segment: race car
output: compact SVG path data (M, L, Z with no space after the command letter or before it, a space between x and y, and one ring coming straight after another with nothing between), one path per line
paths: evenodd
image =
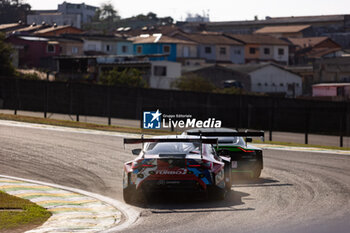
M231 189L231 175L229 167L230 163L229 158L218 156L214 147L217 145L217 139L213 138L209 139L203 137L193 136L162 136L158 137L137 139L133 138L124 138L124 144L133 144L142 143L142 149L135 149L131 152L138 157L124 164L123 181L123 196L126 203L138 202L143 198L154 192L183 192L191 194L197 193L206 197L217 199L224 199L227 191Z
M256 179L260 177L263 166L263 156L262 149L255 147L251 145L247 145L247 143L252 141L252 138L248 137L264 137L264 131L256 132L239 132L236 130L225 128L197 128L195 129L191 129L184 132L183 135L200 135L204 136L208 138L218 138L218 147L217 151L219 155L224 156L228 156L231 160L231 170L233 174L242 175L246 178ZM242 139L247 136L246 140Z

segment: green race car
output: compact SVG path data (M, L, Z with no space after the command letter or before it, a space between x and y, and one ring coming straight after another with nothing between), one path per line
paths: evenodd
M218 138L218 144L217 151L219 155L224 156L231 157L230 166L232 174L241 175L252 179L256 179L260 177L261 172L263 168L263 156L262 149L246 144L253 141L251 137L264 137L264 132L239 132L236 130L225 128L197 128L185 131L184 134L189 135L200 135L204 136L208 138ZM246 136L246 139L242 138Z

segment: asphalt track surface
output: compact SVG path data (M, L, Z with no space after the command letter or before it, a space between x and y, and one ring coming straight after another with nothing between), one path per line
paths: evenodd
M179 199L174 197L166 198L154 198L140 206L136 207L141 213L139 220L124 232L274 232L294 232L318 233L329 232L350 232L350 156L310 152L299 152L272 150L264 150L265 168L260 179L256 182L236 181L229 195L225 201L207 201L183 197ZM129 147L124 151L121 137L55 131L42 129L35 129L0 125L0 174L8 175L54 183L101 194L122 201L122 164L127 161L133 159Z

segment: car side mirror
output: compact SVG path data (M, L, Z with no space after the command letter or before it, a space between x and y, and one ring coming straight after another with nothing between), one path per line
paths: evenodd
M139 149L133 149L132 152L133 155L139 155L141 153L142 149L138 148Z
M246 141L247 144L249 142L250 143L254 140L251 138L246 138L245 142Z

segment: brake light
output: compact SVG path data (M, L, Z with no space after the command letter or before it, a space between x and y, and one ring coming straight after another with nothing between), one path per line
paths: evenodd
M152 159L145 159L147 160L142 160L134 161L132 164L132 169L136 169L142 167L153 167L157 166L153 164L154 160Z
M202 167L200 168L210 169L212 166L212 162L204 160L195 160L196 162L196 164L191 164L191 160L187 166L191 168L197 168Z
M250 152L254 152L255 151L249 150L245 150L245 149L241 147L237 147L244 152L248 152L246 153Z

